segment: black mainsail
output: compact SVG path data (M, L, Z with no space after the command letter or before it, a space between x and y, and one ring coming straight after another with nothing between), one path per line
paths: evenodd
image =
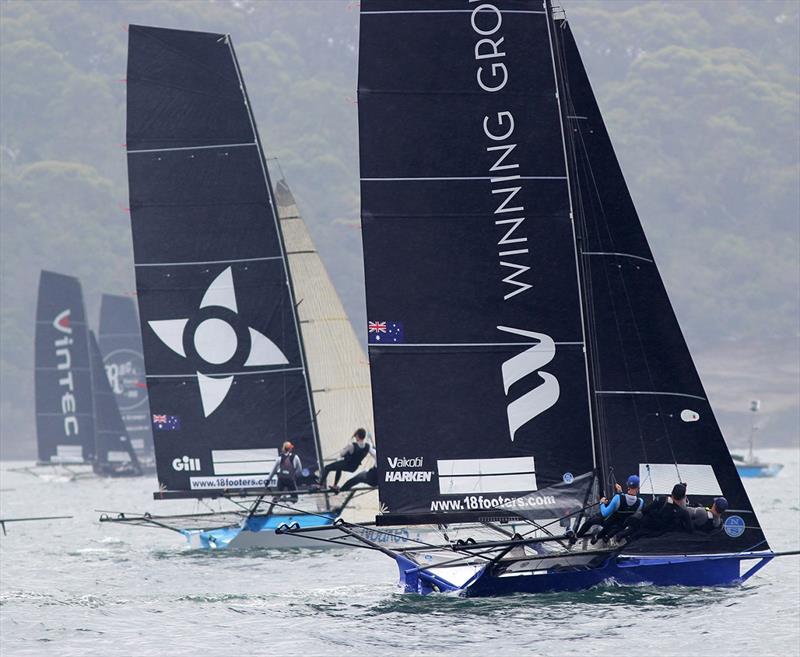
M134 301L129 297L117 295L103 294L101 302L98 339L108 381L113 391L130 441L137 454L149 456L153 453L153 444L147 395L140 329Z
M90 463L95 457L94 413L90 370L88 333L81 286L77 278L42 270L39 283L35 338L35 386L38 459L39 463Z
M511 497L550 486L592 470L595 466L580 297L569 197L546 16L540 5L520 0L501 3L503 8L471 13L474 5L459 0L394 2L384 0L362 3L359 81L362 216L375 428L380 440L380 498L387 511L381 522L445 521L483 518ZM503 37L498 53L491 43Z
M115 469L122 465L130 467L132 474L139 470L139 463L122 419L115 395L108 380L98 342L93 331L89 331L90 359L95 417L96 450L95 455L95 471L100 474L113 474Z
M289 440L305 464L320 460L313 407L293 294L265 160L230 36L131 25L129 29L127 128L129 187L138 298L150 408L152 414L159 484L168 490L212 494L223 489L264 488L282 442Z
M630 474L639 474L644 495L667 495L677 481L687 482L691 500L709 504L716 495L726 495L735 513L722 533L635 543L634 552L733 552L768 548L712 412L659 275L566 21L552 19L550 3L516 0L482 3L463 0L364 0L361 11L359 97L362 216L375 428L380 440L380 500L388 512L378 520L384 524L485 520L525 502L522 515L547 517L565 489L575 504L575 486L593 471L596 485L585 501L592 502Z

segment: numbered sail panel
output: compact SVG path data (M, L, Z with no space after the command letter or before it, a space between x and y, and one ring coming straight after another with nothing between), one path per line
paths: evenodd
M102 356L106 378L113 393L126 430L137 453L152 453L153 447L150 413L147 398L147 391L142 343L139 323L134 301L131 297L103 294L101 303L98 341Z
M673 533L655 540L642 539L631 546L631 550L645 553L702 552L731 552L754 549L768 549L767 543L746 491L728 451L708 401L685 396L661 394L598 393L598 411L600 424L611 439L607 441L608 456L620 483L632 473L641 477L641 493L648 501L654 497L669 494L673 485L680 482L687 483L687 497L691 506L710 506L716 496L723 495L730 505L725 517L737 516L726 529L722 527L710 535L702 532L697 535Z
M361 3L359 77L359 120L362 178L389 177L489 176L485 147L518 143L510 162L519 162L519 169L503 169L499 171L530 176L564 175L564 163L546 18L542 8L527 2L509 2L479 6L468 3L419 0L405 3L365 2Z
M413 516L434 513L452 514L462 520L465 513L485 517L512 498L562 482L565 476L587 473L593 468L585 382L576 374L583 371L583 356L580 346L557 345L545 356L534 347L499 346L476 348L416 347L375 347L371 349L373 396L380 441L379 466L380 499L388 514L410 516L407 521L415 522ZM479 507L470 506L479 498Z
M129 25L127 85L127 145L129 149L155 149L253 142L256 138L243 99L241 85L232 56L232 48L226 35Z
M98 343L94 333L90 331L89 336L92 377L93 398L95 413L96 452L95 456L98 463L128 462L137 462L137 458L120 413L116 400L116 396L109 383Z
M35 338L35 389L38 459L42 462L88 462L94 459L95 445L94 414L89 356L88 333L81 286L77 278L42 270L39 284Z

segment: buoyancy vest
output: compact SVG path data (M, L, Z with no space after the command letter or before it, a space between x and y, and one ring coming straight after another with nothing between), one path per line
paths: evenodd
M359 446L358 443L353 443L353 451L346 454L343 459L348 467L355 469L366 457L369 452L370 445L365 441L363 446Z
M281 455L279 468L278 471L279 478L287 478L294 479L295 475L294 458L294 452L289 452Z
M615 515L620 514L626 516L632 515L638 511L642 502L641 498L637 496L627 494L619 493L620 503Z

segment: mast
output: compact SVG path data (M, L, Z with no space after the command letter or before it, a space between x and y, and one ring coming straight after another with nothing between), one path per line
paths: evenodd
M591 371L591 333L587 326L590 309L587 305L585 292L586 282L581 253L582 231L576 230L576 223L580 224L576 211L574 199L576 197L574 157L569 157L574 151L571 140L571 135L564 127L570 124L564 100L567 88L560 51L552 1L545 0L545 9L547 16L548 33L558 102L560 130L563 146L568 189L573 239L582 331L589 418L592 444L593 463L596 470L599 464L599 476L600 490L608 494L607 465L600 432L596 425L597 412L595 408L594 381Z

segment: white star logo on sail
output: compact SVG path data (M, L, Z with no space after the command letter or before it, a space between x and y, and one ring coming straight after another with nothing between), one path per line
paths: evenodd
M195 330L193 338L194 347L200 357L209 364L220 365L230 361L237 351L238 341L235 329L227 321L217 318L210 318L201 322ZM214 307L226 308L238 314L238 310L231 267L227 267L211 282L202 299L199 308ZM210 416L224 401L234 380L234 375L213 377L196 371L203 409L205 418ZM267 337L255 329L248 327L251 342L250 351L244 367L266 366L288 364L288 360L280 349ZM164 344L177 354L185 358L184 333L190 318L148 321L149 325Z

